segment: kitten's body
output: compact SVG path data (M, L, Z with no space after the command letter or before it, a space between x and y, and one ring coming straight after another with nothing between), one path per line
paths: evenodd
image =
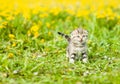
M59 32L57 33L63 36L67 39L68 43L67 51L66 54L67 52L67 56L68 58L70 63L74 63L75 60L81 60L85 63L86 63L88 58L87 55L87 47L86 43L88 34L87 31L81 28L79 28L75 30L70 34L72 35L69 36Z

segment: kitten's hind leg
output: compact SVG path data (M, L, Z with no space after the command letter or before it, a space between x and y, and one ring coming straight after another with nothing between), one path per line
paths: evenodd
M74 54L74 53L70 55L69 59L69 63L74 63L75 62L75 58L76 54Z
M86 53L82 53L82 59L83 63L87 63L88 61L87 53L85 52Z

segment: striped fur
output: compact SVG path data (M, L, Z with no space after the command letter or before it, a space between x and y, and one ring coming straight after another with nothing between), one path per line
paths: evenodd
M67 56L69 60L70 63L74 63L76 59L77 60L81 60L85 63L87 63L88 59L87 54L87 45L86 45L88 33L87 31L81 28L77 28L79 29L74 30L70 35L69 37L68 35L58 32L58 34L66 38L69 43L68 42L67 52Z

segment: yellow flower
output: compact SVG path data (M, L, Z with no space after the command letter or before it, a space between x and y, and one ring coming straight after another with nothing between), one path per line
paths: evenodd
M105 18L106 16L106 15L105 11L97 11L96 13L96 17L99 18Z
M46 25L49 29L50 27L50 23L47 22Z
M39 27L39 26L35 24L36 25L33 25L30 29L30 31L29 29L27 33L28 35L29 36L33 35L36 39L39 35L39 31L38 33Z
M12 45L14 48L16 45L15 41Z
M34 32L38 31L39 28L38 25L33 25L35 26L32 26L30 30L32 31L30 32Z
M24 12L23 15L26 19L29 19L30 18L30 14L28 12Z
M117 17L120 21L120 16L118 15L117 16Z
M36 39L39 35L39 33L38 32L34 32L34 36Z
M67 9L66 12L72 15L76 14L75 13L75 11L70 9Z
M48 34L50 37L52 33L50 32L48 32Z
M114 16L110 16L109 18L108 16L108 20L114 20L116 18Z
M2 25L7 25L7 22L3 22Z
M13 53L9 53L8 56L8 58L13 58L14 54Z
M0 25L0 29L4 28L4 26L2 25Z
M13 20L15 18L11 15L7 17L7 20Z
M27 35L30 36L31 36L31 32L32 31L28 30Z
M9 34L9 38L12 39L16 38L15 37L13 34Z
M42 18L48 17L48 14L46 13L42 13L44 14L40 14L39 17Z
M76 15L78 17L85 17L89 15L91 13L87 10L81 10L77 12Z
M0 16L0 21L2 21L2 18Z
M57 7L50 10L52 11L50 11L54 16L55 14L55 16L59 14L61 10L61 8Z
M43 39L41 39L40 42L43 43L46 41Z

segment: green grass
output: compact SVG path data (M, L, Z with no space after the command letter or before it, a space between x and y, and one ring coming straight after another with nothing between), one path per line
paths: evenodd
M120 25L116 19L112 20L107 20L106 18L102 19L98 19L93 16L90 16L87 20L83 18L77 18L73 16L69 16L70 20L66 19L68 15L66 14L61 14L57 16L48 15L50 16L45 18L40 18L36 15L31 15L31 16L30 20L27 20L21 15L16 16L14 20L8 21L7 20L8 24L2 29L0 29L0 84L120 84ZM66 51L67 42L64 38L60 37L57 33L59 31L68 34L72 31L78 27L82 27L89 31L88 49L89 63L85 64L84 64L79 61L74 64L70 64L67 60L65 55ZM39 24L39 20L40 21L42 22L42 26L40 27L39 32L40 36L39 37L35 39L31 36L27 36L27 31L29 30L33 23ZM13 40L8 37L9 34L13 34L15 35L15 39ZM49 22L51 26L48 29L45 23ZM13 56L9 56L8 57L9 53L13 53ZM41 42L41 38L45 40L45 42ZM48 32L50 32L53 34L49 35L48 36ZM16 43L16 46L12 46L13 43ZM55 21L55 24L50 22ZM6 21L4 18L2 19Z

